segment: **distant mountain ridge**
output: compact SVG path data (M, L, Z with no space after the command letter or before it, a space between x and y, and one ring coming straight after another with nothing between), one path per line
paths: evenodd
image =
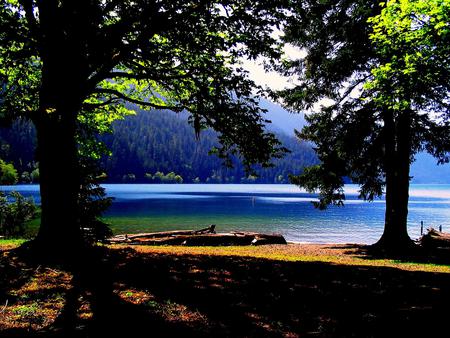
M114 133L103 138L112 151L112 157L103 159L103 165L107 169L111 182L121 182L125 180L138 181L143 182L158 181L162 178L152 178L159 172L166 175L172 171L183 178L184 183L196 181L207 182L230 182L237 183L250 181L248 177L243 171L242 165L237 162L234 169L223 168L221 161L217 157L208 155L208 151L217 141L214 132L209 130L201 133L200 141L196 141L192 127L187 124L188 113L178 114L166 111L143 112L114 123ZM276 167L261 171L259 179L249 178L256 182L267 183L287 183L289 174L299 174L305 166L316 163L317 159L311 147L304 143L300 143L293 137L294 129L300 130L305 124L304 113L292 114L273 102L262 99L260 105L268 111L264 118L272 121L268 128L276 133L285 146L293 151L284 158L276 161ZM19 172L31 172L34 168L34 158L35 130L31 123L19 120L9 128L0 128L0 158L13 162ZM435 184L450 184L450 165L436 166L436 160L429 155L421 153L411 167L412 183Z
M184 183L197 182L220 183L288 183L288 175L300 173L304 167L316 163L317 159L310 145L299 142L294 137L284 133L289 123L284 123L290 113L267 101L263 103L269 111L265 118L275 121L269 128L274 131L284 146L291 150L284 158L274 160L275 167L257 170L259 177L248 176L239 160L234 161L234 168L224 168L220 159L207 153L217 144L216 132L207 129L201 133L200 140L196 141L194 130L187 122L189 114L185 112L179 114L168 111L137 111L136 116L128 116L123 120L115 121L113 125L114 133L100 137L112 152L112 157L105 157L102 161L102 165L106 170L110 182L164 182L182 178ZM33 169L35 136L35 130L30 122L18 121L9 129L0 129L0 157L13 162L20 172L29 172Z
M290 136L294 135L294 129L300 130L306 123L303 112L291 113L279 105L270 101L265 99L260 99L260 106L267 110L267 112L264 117L273 123L269 125L269 129L273 128L274 130L278 130Z
M419 184L450 184L450 164L437 165L437 160L430 155L426 153L420 153L416 155L416 161L412 164L410 172L410 176L412 176L412 183Z
M144 176L151 180L148 174L154 175L158 172L166 173L172 171L182 177L184 182L233 183L257 182L262 183L287 183L289 174L299 174L305 166L313 164L317 161L315 154L311 147L282 132L277 132L277 136L286 148L292 151L283 158L274 160L274 168L261 169L257 171L259 177L250 177L244 172L242 164L236 160L233 168L224 168L220 159L215 156L208 155L209 150L217 144L216 132L209 130L201 131L200 139L196 142L194 130L187 122L188 114L184 113L178 114L171 112L154 110L149 112L138 112L136 116L127 117L124 121L116 121L113 126L114 133L105 137L105 142L112 151L113 155L106 159L105 166L109 175L114 181L118 181L122 178L127 179L127 174L133 174L140 182Z

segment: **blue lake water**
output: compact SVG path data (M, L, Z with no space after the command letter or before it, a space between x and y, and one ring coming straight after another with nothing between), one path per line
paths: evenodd
M112 224L115 233L183 229L195 229L216 223L218 231L241 230L282 233L288 241L320 243L374 243L381 235L383 230L385 201L379 200L369 203L357 199L357 186L349 185L345 187L347 199L344 207L331 207L324 211L316 210L311 203L315 196L306 193L294 185L269 185L247 184L243 185L197 184L167 185L147 184L105 184L107 195L115 198L113 205L105 215L105 219ZM425 228L443 226L444 231L450 229L450 185L412 185L410 191L408 230L411 237L417 239L420 235L420 221L424 220ZM39 204L39 188L34 185L20 185L11 187L0 187L0 190L14 190L33 197Z

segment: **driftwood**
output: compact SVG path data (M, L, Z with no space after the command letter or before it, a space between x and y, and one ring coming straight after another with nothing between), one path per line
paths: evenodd
M450 233L446 233L438 231L432 228L428 229L428 233L424 235L420 238L420 242L423 247L429 249L443 249L450 250Z
M180 230L160 232L147 233L129 234L117 235L109 238L109 242L114 243L140 241L148 239L166 238L176 236L184 236L200 234L211 233L215 233L215 225L211 225L208 227L203 229L197 230Z
M281 234L264 234L252 232L241 232L215 233L215 225L212 225L207 228L198 230L189 230L171 231L150 233L127 235L129 234L113 236L109 239L109 243L120 244L151 245L175 245L198 246L215 246L238 245L252 245L275 244L288 244Z

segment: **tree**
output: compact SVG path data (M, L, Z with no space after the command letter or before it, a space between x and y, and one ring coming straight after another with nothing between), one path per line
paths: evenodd
M189 110L191 121L197 132L209 126L220 133L219 154L226 159L228 154L239 153L248 167L253 163L269 164L270 158L281 150L274 136L264 131L264 121L256 99L252 94L255 85L246 77L246 73L237 63L241 57L276 56L278 51L270 34L280 21L280 2L178 0L156 1L140 0L134 1L2 0L0 11L1 116L6 119L21 115L31 119L37 128L37 156L39 163L42 219L36 243L45 248L51 242L54 247L63 237L66 241L59 249L67 252L77 247L81 237L80 227L77 221L79 212L77 201L81 179L78 157L79 143L85 140L82 129L85 125L98 126L128 112L127 102L146 108L170 109L176 111Z
M16 170L12 164L11 163L7 163L0 159L0 185L13 185L17 183L18 181L18 174Z
M30 177L33 183L35 183L39 182L39 169L37 168L35 169L31 172Z
M328 98L329 103L307 117L309 125L297 134L300 138L313 141L321 164L309 168L301 175L292 178L292 182L312 191L320 191L319 200L315 205L322 208L329 204L342 205L345 198L343 187L346 178L360 185L360 198L371 200L385 193L386 199L385 230L377 246L390 250L400 250L412 244L407 232L409 169L416 153L425 150L435 156L440 164L448 162L450 149L449 98L449 50L448 1L427 1L411 0L389 1L386 5L359 1L338 0L334 1L309 1L297 3L286 29L285 41L307 50L306 58L284 63L280 68L284 73L298 76L298 86L278 93L290 107L308 109Z

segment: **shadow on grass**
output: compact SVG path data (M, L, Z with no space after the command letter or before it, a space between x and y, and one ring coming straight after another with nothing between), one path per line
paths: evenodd
M73 276L54 321L41 327L0 327L0 337L104 337L111 336L136 337L142 336L165 337L361 337L413 336L434 337L443 335L447 330L450 275L445 274L403 271L391 268L349 266L323 263L283 262L252 258L236 257L151 254L138 253L131 249L102 249L97 250L83 261L82 268L72 271ZM0 260L1 288L1 302L11 295L11 291L25 284L37 267L22 250L13 250Z
M410 250L400 253L401 254L382 251L371 245L347 244L349 245L335 247L331 245L330 249L349 250L344 253L349 255L368 260L387 259L393 260L405 263L411 263L445 265L450 265L450 250L443 248L425 248L419 245L412 246Z

